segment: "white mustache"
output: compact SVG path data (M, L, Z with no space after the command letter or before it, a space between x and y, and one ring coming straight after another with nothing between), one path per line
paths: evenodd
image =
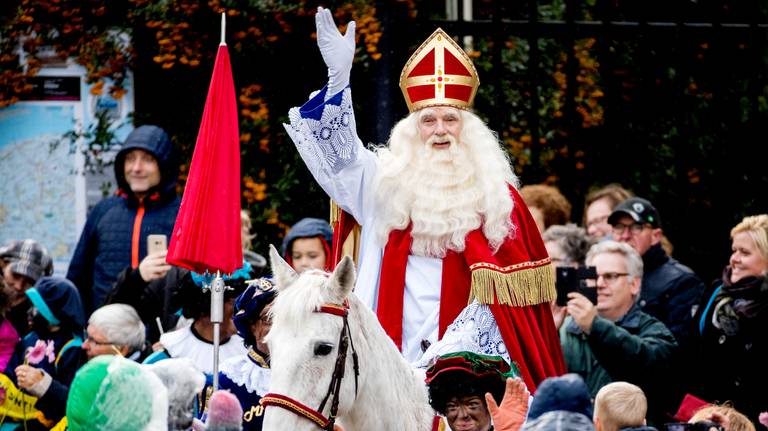
M443 136L438 136L434 135L430 136L426 142L427 146L431 146L437 143L449 142L452 146L458 144L456 139L453 135L447 134Z

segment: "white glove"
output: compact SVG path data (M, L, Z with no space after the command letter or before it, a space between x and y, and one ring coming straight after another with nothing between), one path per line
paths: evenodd
M356 24L353 20L349 22L346 33L342 35L338 29L329 10L318 6L318 11L315 17L316 25L317 41L321 54L328 69L328 89L325 96L326 100L345 89L348 85L355 51L355 30Z

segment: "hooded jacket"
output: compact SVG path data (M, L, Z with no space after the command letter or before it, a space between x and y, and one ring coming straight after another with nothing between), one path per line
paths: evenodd
M52 342L54 347L51 356L45 355L41 358L33 360L30 353L29 364L46 372L52 379L46 392L40 396L35 405L48 419L56 421L63 416L67 398L68 387L84 360L81 347L83 340L85 317L77 288L69 280L59 277L42 277L34 286L25 292L39 315L44 317L49 326L59 326L58 330L54 332L45 331L41 332L33 331L26 335L17 345L13 356L4 373L15 382L16 378L16 367L24 363L29 351L41 341L45 343Z
M127 138L115 161L115 173L118 189L115 195L104 199L95 206L89 215L70 263L67 278L74 282L80 291L87 314L102 305L119 273L127 267L136 268L141 260L147 255L147 235L155 234L171 235L180 203L175 191L178 174L178 165L173 156L172 146L167 134L157 126L145 125L134 130ZM144 199L139 199L131 190L125 178L124 166L126 154L134 149L141 149L153 155L158 163L161 175L160 183L148 191Z

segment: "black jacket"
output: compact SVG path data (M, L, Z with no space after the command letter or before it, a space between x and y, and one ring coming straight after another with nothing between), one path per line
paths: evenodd
M155 319L159 317L164 331L170 331L174 329L179 319L179 311L183 304L180 294L183 279L189 274L188 270L172 265L165 277L147 282L142 279L138 269L127 268L119 274L118 279L112 291L107 299L106 303L122 303L130 305L136 309L147 330L147 341L150 345L160 340L160 333Z
M731 401L734 408L748 416L753 422L758 423L759 413L768 409L768 373L765 368L768 363L768 337L765 332L768 327L768 280L751 277L736 284L754 282L759 292L761 305L756 313L748 318L739 318L737 328L726 328L720 323L717 328L713 323L713 314L725 301L736 301L742 298L722 292L723 283L719 280L712 285L703 297L694 321L694 330L698 338L695 346L696 360L689 364L696 372L691 384L691 393L709 402L720 402Z
M643 311L660 320L674 335L681 348L687 348L691 335L690 331L694 308L698 304L705 287L703 283L693 271L667 255L658 243L643 254L644 270L640 298L638 303Z

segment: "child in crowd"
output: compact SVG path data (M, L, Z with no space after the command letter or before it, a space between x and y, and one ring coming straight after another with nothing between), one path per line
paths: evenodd
M285 259L298 273L310 269L330 270L331 256L332 231L328 222L315 218L304 218L291 227L282 244L282 253Z
M651 430L655 429L646 426L647 400L645 394L638 386L625 382L613 382L602 387L596 394L593 419L596 431L645 430Z

